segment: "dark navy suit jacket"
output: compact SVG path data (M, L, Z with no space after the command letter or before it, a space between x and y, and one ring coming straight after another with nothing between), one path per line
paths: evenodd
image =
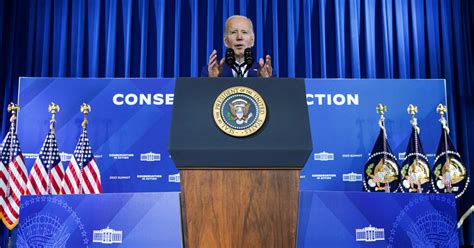
M258 77L258 63L254 63L248 72L247 77ZM220 77L233 77L232 69L226 64L224 64L222 73ZM201 77L208 77L208 67L206 64L206 66L202 68L201 75Z

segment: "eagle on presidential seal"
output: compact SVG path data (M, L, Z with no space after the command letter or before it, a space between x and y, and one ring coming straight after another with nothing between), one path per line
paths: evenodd
M241 125L248 122L248 121L253 115L250 111L250 103L242 99L237 99L229 103L229 104L232 122L233 120L236 124Z

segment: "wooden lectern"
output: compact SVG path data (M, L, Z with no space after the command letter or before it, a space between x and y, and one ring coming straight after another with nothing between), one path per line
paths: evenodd
M299 188L299 173L312 150L312 146L304 79L214 78L179 78L176 83L169 147L170 154L181 174L183 228L185 247L295 247ZM236 86L248 87L259 93L265 101L267 114L264 124L255 134L245 137L233 137L220 130L213 118L213 106L217 97L227 89Z

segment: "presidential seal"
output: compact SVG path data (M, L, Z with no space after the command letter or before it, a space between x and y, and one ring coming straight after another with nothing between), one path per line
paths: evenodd
M222 131L229 135L237 137L243 137L248 136L256 132L263 126L267 112L264 100L257 92L250 88L241 86L237 86L225 90L218 96L214 103L213 110L214 121Z

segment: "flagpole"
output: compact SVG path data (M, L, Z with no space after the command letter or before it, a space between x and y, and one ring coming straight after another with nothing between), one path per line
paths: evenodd
M86 131L88 122L87 117L91 110L91 106L85 103L83 103L80 108L81 113L85 114L84 115L84 119L82 123L82 126L83 130L81 136ZM81 154L81 158L79 162L80 164L81 162L80 168L82 179L83 180L84 180L83 169L84 156L84 152L79 153ZM83 193L82 182L80 182L79 185L79 194L81 194ZM84 147L84 144L82 144L81 149L85 148Z
M383 132L383 166L385 166L387 162L387 137L386 130L384 124L384 113L387 112L387 107L386 105L378 104L376 108L377 113L380 115L379 125ZM390 192L390 185L384 177L385 188L385 192Z
M444 143L445 145L444 150L446 158L446 164L447 162L449 167L449 163L451 163L449 156L448 149L448 141L447 136L449 133L449 127L448 129L446 118L445 120L444 115L447 111L447 107L441 104L439 104L436 109L439 114L440 114L440 122L442 123L443 133ZM449 193L452 193L452 187L451 183L448 183L448 185L446 185L448 194ZM443 177L444 179L444 174Z
M445 130L443 137L444 135L445 147L445 152L447 159L448 157L448 150L447 146L448 142L447 139L447 135L449 132L449 128L448 128L446 119L444 118L444 114L447 113L447 108L441 104L440 103L437 107L437 111L440 115L440 121L442 125L444 132Z
M14 143L13 145L12 138L15 133L16 133L15 124L17 119L16 115L18 112L20 108L18 105L11 102L8 106L8 112L11 112L10 123L11 123L10 130L10 135L9 153L9 161L13 161L13 149ZM9 178L7 187L6 197L10 197L10 183L11 177L12 176L8 175ZM9 167L8 173L10 174L10 169Z
M418 160L419 162L418 153L419 155L418 144L418 140L419 128L417 125L417 120L415 116L415 115L418 111L418 110L417 106L410 104L407 110L410 115L411 115L411 119L410 122L412 126L415 130L414 141L415 139L415 166L418 167L419 167ZM418 193L422 193L421 182L420 184L420 179L417 179L417 189Z
M52 114L52 116L50 122L50 127L51 135L55 137L55 125L56 121L55 117L57 112L59 112L60 108L59 105L58 105L53 102L51 102L48 107L48 112ZM50 194L51 182L49 175L50 177L50 172L52 164L52 158L53 150L52 152L53 147L50 147L50 150L48 151L47 172L47 190L46 188L47 194ZM49 140L53 137L48 137ZM52 145L51 141L49 143Z

